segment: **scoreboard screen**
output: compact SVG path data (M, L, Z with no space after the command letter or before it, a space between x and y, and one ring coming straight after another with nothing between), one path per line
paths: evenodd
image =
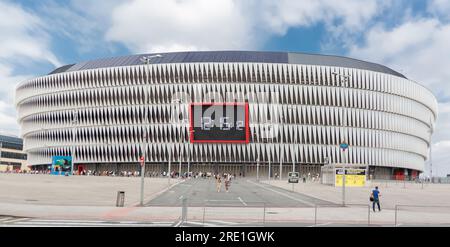
M200 142L213 142L217 143L221 142L226 143L249 143L248 103L191 103L190 108L190 137L191 143Z

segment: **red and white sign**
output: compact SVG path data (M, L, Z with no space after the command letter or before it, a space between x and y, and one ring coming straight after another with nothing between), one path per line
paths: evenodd
M144 156L141 156L140 159L140 165L143 166L144 164L144 159L145 161Z

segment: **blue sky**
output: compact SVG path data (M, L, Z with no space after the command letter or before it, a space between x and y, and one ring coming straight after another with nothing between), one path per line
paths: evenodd
M0 131L21 135L14 107L14 87L21 81L47 73L58 66L98 58L148 52L191 50L255 50L288 51L342 55L387 65L424 85L434 92L439 102L439 116L433 141L433 160L442 174L450 172L447 162L450 156L450 76L450 0L413 1L403 0L300 0L296 1L280 0L250 0L244 1L222 0L191 0L187 1L169 0L162 1L150 0L64 0L20 1L0 0L0 84Z

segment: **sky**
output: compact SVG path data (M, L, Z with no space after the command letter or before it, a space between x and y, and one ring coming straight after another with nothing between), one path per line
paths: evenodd
M161 0L44 0L38 1L24 0L18 1L0 0L0 131L20 136L20 128L17 122L14 99L15 88L18 83L34 77L44 75L59 66L99 58L151 52L210 50L247 50L304 52L346 56L386 65L428 88L436 95L439 105L439 114L432 140L432 152L433 174L445 175L450 173L450 90L450 0L291 0ZM426 171L430 162L426 161Z

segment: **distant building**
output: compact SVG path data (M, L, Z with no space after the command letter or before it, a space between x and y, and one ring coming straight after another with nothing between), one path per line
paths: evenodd
M23 140L17 137L5 135L0 135L0 171L9 171L19 169L25 170L27 168L26 164L27 156L23 151Z

